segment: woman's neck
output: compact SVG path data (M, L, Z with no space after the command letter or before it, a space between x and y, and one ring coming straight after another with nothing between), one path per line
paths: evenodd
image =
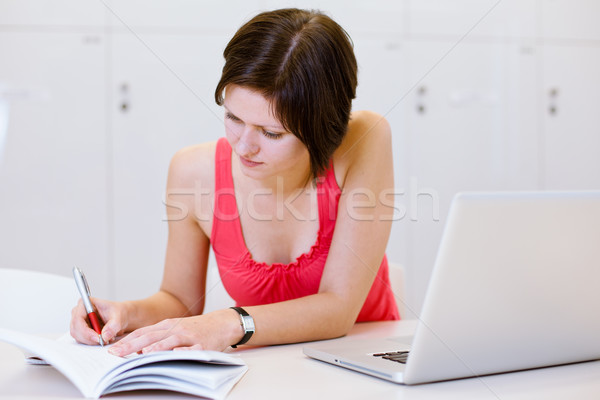
M236 188L245 191L260 191L261 194L277 194L286 197L301 190L312 189L312 178L309 164L304 166L300 165L288 170L284 171L276 175L269 176L262 179L258 179L245 175L241 169L239 159L235 158L233 160L234 179Z

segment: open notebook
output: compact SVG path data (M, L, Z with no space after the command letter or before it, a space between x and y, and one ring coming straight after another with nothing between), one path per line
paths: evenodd
M450 210L417 329L414 338L394 338L356 341L342 339L307 345L303 351L308 356L337 365L399 383L412 384L468 377L600 359L600 191L588 192L547 192L469 193L456 196Z
M54 340L38 336L0 328L0 340L14 345L35 356L53 366L69 379L87 398L97 398L106 394L134 390L153 389L175 391L215 399L223 399L248 369L239 357L216 351L172 351L158 352L124 358L111 355L107 351L107 347L80 345L73 340Z

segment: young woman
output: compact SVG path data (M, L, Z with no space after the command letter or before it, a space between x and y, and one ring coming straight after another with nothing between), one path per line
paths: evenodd
M214 98L225 110L225 139L181 149L172 159L167 186L169 233L164 273L160 291L146 299L121 303L93 299L105 323L101 337L108 343L118 335L132 331L109 350L116 355L172 349L223 349L240 344L265 345L333 338L346 334L356 321L400 319L389 282L385 250L391 225L393 177L390 127L380 115L364 111L350 112L357 83L357 67L350 38L338 24L319 12L285 9L261 13L241 27L224 50L225 64ZM223 283L238 307L203 314L208 255L212 245ZM87 324L81 303L72 312L71 335L81 343L98 344L98 336Z

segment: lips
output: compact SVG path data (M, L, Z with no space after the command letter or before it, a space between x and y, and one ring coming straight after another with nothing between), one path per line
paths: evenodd
M240 160L243 165L247 167L255 167L260 165L264 163L260 162L256 162L245 158L241 156L240 155Z

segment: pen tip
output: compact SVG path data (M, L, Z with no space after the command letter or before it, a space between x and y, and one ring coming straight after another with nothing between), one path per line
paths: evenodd
M101 346L105 346L103 345L105 344L101 335L98 335L99 339L99 343Z

